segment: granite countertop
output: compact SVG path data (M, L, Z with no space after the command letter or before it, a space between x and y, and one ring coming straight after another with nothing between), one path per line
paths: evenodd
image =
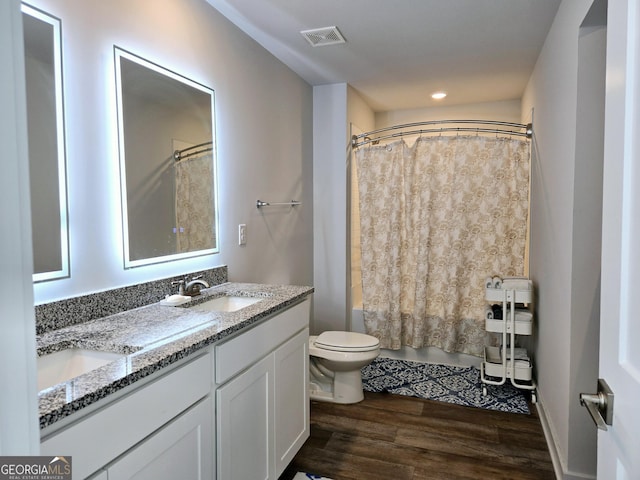
M38 395L40 429L44 428L132 384L141 379L202 349L258 322L282 309L303 299L314 291L312 287L300 286L235 283L225 283L201 291L201 295L180 306L168 306L157 303L72 326L48 332L37 336L37 348L39 356L71 348L75 348L122 353L126 356L83 375L40 391ZM234 312L202 311L188 308L223 295L260 298L260 301Z

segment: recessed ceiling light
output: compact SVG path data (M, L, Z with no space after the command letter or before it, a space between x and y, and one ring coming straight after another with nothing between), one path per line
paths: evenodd
M431 97L436 100L440 100L445 98L447 95L447 93L445 92L440 91L432 94Z

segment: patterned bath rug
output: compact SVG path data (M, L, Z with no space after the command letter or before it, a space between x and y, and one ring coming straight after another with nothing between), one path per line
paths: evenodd
M298 472L294 478L292 479L295 480L332 480L327 477L324 477L313 474L301 472Z
M463 367L398 360L379 357L362 369L363 390L371 392L385 392L434 400L466 406L516 413L529 414L530 412L524 390L514 387L509 380L502 386L487 385L488 395L482 395L482 383L480 377L480 370L474 367Z

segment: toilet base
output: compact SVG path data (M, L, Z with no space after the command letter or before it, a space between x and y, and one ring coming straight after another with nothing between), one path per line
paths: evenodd
M312 400L343 404L351 404L361 402L364 398L361 374L360 370L345 372L334 372L334 377L329 389L322 389L323 386L327 387L328 385L322 382L316 382L312 379L309 386L310 390L309 395Z

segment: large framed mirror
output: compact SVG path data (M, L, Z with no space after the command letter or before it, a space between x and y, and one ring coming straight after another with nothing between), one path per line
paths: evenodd
M128 268L202 255L217 253L219 249L217 221L216 169L214 90L120 48L114 47L116 78L122 203L124 266Z
M22 11L24 42L30 183L34 271L33 280L37 282L70 277L69 254L69 241L66 174L65 137L63 99L61 41L61 20L23 3Z

